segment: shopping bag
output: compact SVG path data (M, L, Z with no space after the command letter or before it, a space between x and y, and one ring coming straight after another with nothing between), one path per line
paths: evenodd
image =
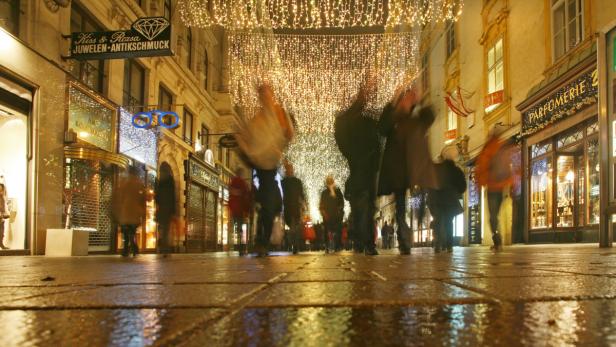
M273 245L281 245L282 241L284 237L284 231L279 217L276 217L274 221L274 222L270 239L270 243Z

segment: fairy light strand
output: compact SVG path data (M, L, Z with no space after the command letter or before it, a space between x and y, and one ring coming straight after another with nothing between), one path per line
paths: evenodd
M388 0L386 7L383 0L344 1L340 0L179 0L178 6L181 17L186 25L204 28L220 26L230 29L303 29L366 27L383 26L389 28L408 25L412 26L458 19L463 9L463 0Z
M255 87L265 81L271 84L277 97L297 123L297 134L286 154L287 159L294 164L297 177L301 178L306 188L311 217L315 220L321 220L318 210L320 194L325 177L331 173L342 188L348 175L347 164L338 149L333 136L333 127L336 115L350 105L364 80L370 75L375 79L375 93L369 98L367 108L375 111L373 115L378 116L380 110L390 99L398 86L413 79L417 74L419 65L418 54L419 36L417 32L359 35L289 35L233 32L229 35L230 91L234 103L246 119L254 115L259 106Z

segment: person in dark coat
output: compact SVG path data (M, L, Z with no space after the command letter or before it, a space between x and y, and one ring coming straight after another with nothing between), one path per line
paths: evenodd
M452 251L453 245L453 218L464 211L460 203L461 196L466 190L466 180L463 171L457 166L453 160L457 152L456 148L450 147L444 150L441 156L443 161L435 165L438 180L440 188L429 190L428 204L431 213L434 219L433 228L436 234L435 241L435 251L439 252L442 250Z
M293 254L297 254L301 247L303 239L302 218L302 214L306 200L303 184L301 180L294 175L294 168L292 164L286 161L285 166L285 177L282 181L284 216L285 223L289 226L290 230L289 240L293 250Z
M342 250L342 223L344 215L344 198L342 192L336 185L333 177L331 175L326 178L326 188L321 192L320 199L319 209L322 216L325 228L327 233L332 235L334 243L334 249L336 252Z
M416 106L418 98L414 90L409 90L385 107L379 122L379 132L387 138L385 149L383 155L379 177L378 196L394 194L396 206L396 219L399 248L401 254L410 254L410 230L406 220L406 193L409 188L413 189L417 186L424 188L437 188L435 169L431 158L426 135L435 118L433 111L430 107L422 107Z
M131 252L135 257L138 252L138 248L135 238L137 229L142 223L145 217L146 203L146 190L143 181L140 179L138 170L131 166L127 176L120 179L114 190L112 201L112 210L114 219L121 228L124 241L124 246L122 250L122 256L127 257Z
M257 228L256 245L258 256L262 257L268 255L269 249L270 239L274 223L275 216L280 214L282 210L282 199L280 190L276 179L277 170L256 169L256 174L259 181L259 186L256 195L256 200L260 205L259 214L257 222Z
M380 155L380 147L377 123L368 113L365 107L368 87L363 86L352 106L337 117L335 123L335 140L341 152L348 162L350 174L345 184L345 196L350 201L351 207L355 251L365 251L367 255L377 255L374 234L374 222L376 191L376 179Z
M165 254L170 253L170 238L171 224L176 217L176 201L175 184L170 171L164 169L161 165L160 178L157 184L155 199L157 209L156 212L156 219L158 224L159 238L159 252Z
M382 226L381 230L382 248L385 249L389 249L391 248L390 239L390 234L393 234L393 230L392 226L389 225L387 221L385 221L383 226Z

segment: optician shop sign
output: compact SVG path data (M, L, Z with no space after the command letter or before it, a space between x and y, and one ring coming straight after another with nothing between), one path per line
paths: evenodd
M559 89L547 97L525 112L523 114L522 135L529 135L540 130L556 121L576 113L582 109L597 102L598 94L598 70L595 68L580 75L575 79Z
M139 19L134 22L130 30L102 32L76 32L71 34L71 58L82 60L101 59L116 59L149 56L161 56L172 55L171 48L171 26L168 20L163 17L149 17Z

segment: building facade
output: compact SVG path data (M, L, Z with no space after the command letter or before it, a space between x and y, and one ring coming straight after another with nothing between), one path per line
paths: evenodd
M505 243L597 242L600 217L599 198L600 186L599 97L600 88L597 67L597 33L606 30L616 19L614 2L599 0L559 0L527 1L486 0L465 2L464 10L458 21L432 27L425 31L422 52L425 56L422 77L425 101L433 105L438 116L430 132L431 147L435 159L445 145L456 144L460 152L459 163L467 172L468 188L464 201L465 211L459 234L463 245L476 244L492 245L485 189L476 185L474 162L495 126L503 140L514 139L518 147L512 159L512 167L518 174L513 185L503 191L504 202L499 213L500 229Z
M3 53L0 59L0 137L3 149L0 153L0 180L7 188L11 216L4 241L14 251L29 254L44 254L46 229L73 228L89 231L90 252L115 252L120 247L118 233L110 214L111 195L116 181L126 166L137 166L150 194L144 222L137 233L140 248L154 251L157 245L153 197L155 185L161 170L173 176L179 222L174 224L172 241L175 251L206 251L218 249L219 237L217 230L218 186L214 198L195 202L195 173L189 169L198 165L219 181L222 166L228 174L243 165L234 151L217 146L218 134L231 132L237 121L225 88L225 33L221 30L200 30L185 27L181 22L173 0L122 0L100 1L83 0L67 1L44 0L29 1L13 0L0 4L0 43ZM70 32L83 32L125 30L136 20L145 17L165 17L171 24L173 56L99 60L74 60L69 57ZM181 123L174 129L157 127L136 132L130 121L135 112L156 110L172 111L178 114ZM202 214L215 219L208 224L195 217ZM200 247L193 247L195 237Z

